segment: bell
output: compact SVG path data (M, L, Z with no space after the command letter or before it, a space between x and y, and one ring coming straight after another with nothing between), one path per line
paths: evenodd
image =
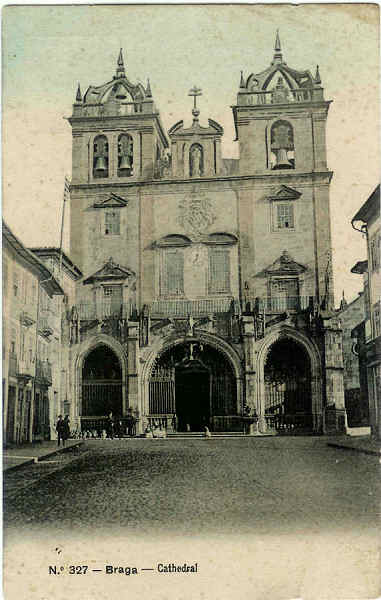
M276 160L277 158L276 167L279 168L288 168L292 167L292 165L289 161L287 155L287 150L284 148L280 148L276 150Z
M105 160L103 156L101 156L96 158L95 169L97 171L103 171L107 170L107 168Z
M115 92L115 98L119 100L125 100L127 97L125 89L121 84L119 84Z
M119 169L130 169L131 167L130 157L127 155L122 155L120 164Z

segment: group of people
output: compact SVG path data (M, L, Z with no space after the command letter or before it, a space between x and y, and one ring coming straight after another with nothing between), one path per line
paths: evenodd
M66 415L63 419L62 415L58 415L58 420L56 425L57 437L57 445L60 446L60 442L64 447L66 441L70 436L70 423L68 415Z

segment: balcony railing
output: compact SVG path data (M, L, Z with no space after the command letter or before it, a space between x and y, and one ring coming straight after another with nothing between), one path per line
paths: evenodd
M20 314L20 320L22 324L26 327L29 327L34 324L36 320L34 316L29 308L23 310Z
M255 306L257 306L259 311L274 314L280 313L288 311L294 312L308 308L310 301L310 296L275 296L270 297L264 297L252 300L248 303L253 311Z
M45 337L48 337L53 334L54 330L54 324L52 315L49 314L45 316L40 316L38 322L38 329L39 333Z
M48 361L44 361L40 359L37 359L36 364L36 379L38 379L43 382L47 385L51 385L52 383L52 370L51 363Z
M18 372L18 359L16 354L9 353L9 375L12 376L16 377Z
M274 89L269 91L265 91L241 93L239 95L247 99L242 102L248 105L270 105L280 102L275 100L274 93ZM317 94L314 94L315 90L303 88L292 90L288 90L288 96L284 98L284 103L290 103L307 102L312 101Z
M130 318L133 312L133 305L130 303L124 303L116 305L109 303L80 303L78 306L78 315L81 320L91 320L102 319L111 317Z
M155 318L166 317L186 317L190 315L200 317L214 314L227 312L231 309L233 298L231 297L226 297L222 298L209 298L193 300L181 299L163 299L154 301L151 306L151 316ZM234 302L234 308L235 312L238 312L238 306L236 302Z

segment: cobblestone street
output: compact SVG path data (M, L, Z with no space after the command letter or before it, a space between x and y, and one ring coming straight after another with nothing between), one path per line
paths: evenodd
M29 467L28 479L21 470L6 475L5 539L4 548L8 590L22 600L41 600L40 589L32 584L37 576L46 583L44 599L66 600L68 594L75 599L107 600L122 597L167 600L276 598L355 599L377 597L379 589L378 518L380 491L378 457L327 447L327 437L263 438L172 440L123 439L85 442L77 456L63 455L58 461ZM156 564L167 561L198 563L200 572L189 582L188 575L159 575ZM52 563L68 570L70 565L89 565L87 576L49 576L48 567ZM105 565L135 566L140 576L124 577L106 575ZM39 469L44 470L44 478L39 480Z
M120 440L88 441L77 460L60 459L63 467L25 489L6 503L5 518L5 532L14 528L55 527L82 529L95 527L133 529L144 531L196 533L209 531L274 533L329 529L372 528L377 516L380 487L377 472L379 466L377 457L346 453L326 446L325 438L304 438L239 439L227 440ZM6 489L13 488L22 477L21 473L6 477ZM43 470L43 465L35 468Z

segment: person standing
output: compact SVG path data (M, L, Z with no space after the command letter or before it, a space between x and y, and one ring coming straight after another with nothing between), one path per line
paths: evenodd
M65 444L65 436L64 438L65 424L61 414L60 416L59 414L58 419L56 426L57 436L57 444L58 448L60 445L61 440L64 446Z
M69 417L70 416L66 415L63 422L64 423L63 428L63 445L65 445L65 441L70 438L70 422Z

